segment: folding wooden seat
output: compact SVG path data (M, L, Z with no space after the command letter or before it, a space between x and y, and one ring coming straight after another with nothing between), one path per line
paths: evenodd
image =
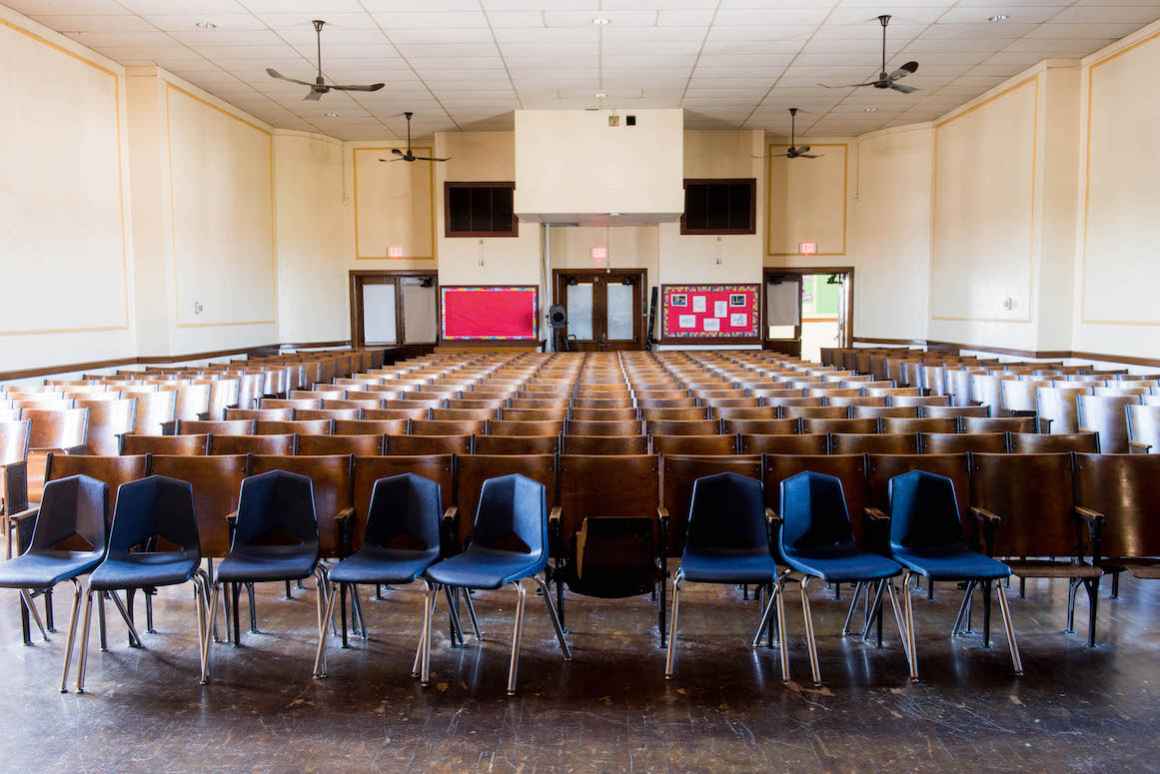
M798 412L808 409L821 408L829 409L830 413L834 413L834 409L838 407L824 405L824 399L816 397L801 397L797 398L766 398L767 405L781 407L783 416L799 415Z
M567 435L597 435L618 436L640 434L644 433L642 421L629 420L608 422L592 421L571 421L566 422L565 431Z
M688 455L732 455L737 453L737 437L733 435L655 435L651 436L653 454Z
M1097 565L1112 574L1112 597L1118 596L1119 573L1125 570L1140 579L1160 579L1160 459L1160 455L1119 455L1076 453L1075 458L1075 479L1076 505L1103 517Z
M448 434L446 435L417 435L385 436L385 455L391 455L453 454L460 455L471 454L473 434Z
M499 398L493 399L449 399L447 402L447 410L488 410L493 413L505 407L507 399ZM475 393L465 393L472 396Z
M358 408L324 408L320 409L294 409L294 421L318 421L357 420L362 418L363 410Z
M453 422L464 421L485 421L496 418L496 411L492 409L461 409L435 408L430 410L429 416L432 420Z
M455 436L483 434L488 423L484 420L412 420L409 431L411 435L440 435Z
M332 430L332 420L326 419L319 419L315 420L272 421L258 420L255 425L255 435L280 435L284 434L315 435L330 434Z
M202 556L208 558L224 557L228 553L231 541L227 516L236 512L242 483L248 472L249 456L244 454L230 455L186 456L155 455L150 458L149 474L166 476L191 483L193 491Z
M38 391L22 390L12 390L10 389L3 392L7 399L11 401L23 400L30 402L60 400L65 399L65 393L61 390L50 390L46 389Z
M697 407L697 399L690 396L679 398L637 398L636 402L636 406L641 409L684 409Z
M209 420L224 420L226 410L238 404L240 384L236 377L216 377L211 380L209 415Z
M261 409L281 409L304 410L314 410L322 408L323 398L308 398L301 397L288 399L262 398L260 402Z
M1160 400L1154 405L1128 405L1125 410L1130 452L1135 453L1160 454Z
M333 435L308 435L298 436L295 454L307 456L338 455L351 455L378 456L382 455L385 443L384 435L363 434L343 435L335 434Z
M139 435L134 433L121 436L121 454L128 455L154 454L188 456L193 455L208 455L210 435L206 434L199 434L160 436Z
M68 453L81 453L87 445L88 408L72 408L59 410L47 409L23 408L19 419L30 420L29 449L34 452L62 451Z
M383 408L390 409L422 409L427 411L433 408L437 408L443 406L443 401L439 399L426 400L404 399L383 400Z
M290 392L290 400L314 400L319 401L319 404L312 406L302 406L302 408L317 408L321 407L321 401L331 399L342 399L345 395L347 390L344 386L320 384L315 386L313 390L295 390Z
M633 407L633 399L627 393L624 397L614 398L573 398L570 405L574 408L629 408Z
M1138 397L1152 392L1151 387L1145 386L1138 386L1134 387L1124 386L1124 382L1112 382L1107 386L1097 386L1093 387L1092 394L1097 396L1110 397Z
M924 396L920 395L916 396L910 395L891 395L887 397L889 405L894 406L903 406L924 407L935 406L946 407L950 405L948 396L944 395L928 395Z
M210 436L209 455L268 454L278 454L289 455L294 453L297 445L297 436L291 433L287 434Z
M255 429L255 420L227 420L205 421L188 421L178 420L176 434L197 434L206 433L214 435L241 435L252 434Z
M1099 453L1099 435L1093 432L1080 432L1067 434L1009 433L1010 452L1017 454L1037 454L1075 452L1090 453Z
M485 455L525 455L558 454L560 445L560 436L516 436L494 435L481 435L473 437L473 453Z
M830 419L844 419L849 417L850 407L828 406L783 406L781 409L783 417L789 418Z
M0 421L0 515L17 512L26 508L28 504L28 490L27 465L31 424L29 420Z
M766 399L768 403L776 405L773 401L780 400L790 400L800 398L808 398L804 389L798 389L782 387L763 388L757 387L749 389L752 396Z
M920 454L955 454L969 452L1002 453L1007 452L1009 444L1006 432L986 432L982 433L920 433L918 442Z
M353 457L348 454L325 454L286 456L256 455L250 459L250 475L257 475L279 469L311 479L318 530L319 553L322 558L337 558L345 556L350 552L353 541Z
M990 406L948 406L926 405L920 408L920 415L933 418L960 417L975 417L984 418L990 416Z
M778 500L781 482L801 472L810 471L832 475L841 480L846 498L855 538L861 542L863 531L863 516L866 504L866 454L833 455L765 454L763 479L767 505L776 510L779 506Z
M120 436L134 431L136 403L133 399L120 398L112 400L94 399L86 395L76 401L76 408L88 410L87 439L84 454L111 456L118 454L120 449ZM114 396L119 393L106 393Z
M664 538L667 526L661 518L659 488L659 457L652 455L614 456L565 454L559 458L559 507L552 512L550 522L551 536L556 563L552 571L557 593L557 607L563 617L564 585L574 593L605 598L625 598L655 593L658 600L658 631L663 645L667 634L665 630L666 598Z
M44 399L23 397L9 399L10 407L20 410L63 411L74 408L76 401L72 398L46 398Z
M850 407L850 417L855 418L914 418L918 416L918 408L913 406L870 406L856 405Z
M925 454L882 454L870 453L867 458L866 506L889 514L889 484L891 479L914 470L920 470L950 478L954 486L955 496L962 514L969 514L970 494L970 469L969 456L965 453ZM873 535L870 542L877 548L888 549L889 537L887 528L882 535ZM969 518L963 517L963 525L967 535L975 534L974 526Z
M477 453L472 455L456 458L456 509L452 518L451 528L458 547L463 547L471 537L481 490L484 482L489 479L512 474L519 474L545 485L549 506L556 502L557 484L557 457L553 454L541 454L521 456L509 455L485 455Z
M832 396L826 400L828 406L863 407L885 407L887 404L887 396L858 396L854 397Z
M840 418L836 419L820 418L801 418L801 430L802 434L823 433L874 433L879 431L879 419L856 419Z
M645 420L656 421L701 421L707 419L707 409L703 407L688 407L684 408L652 408L640 409L640 414ZM590 419L599 420L634 419L632 415L626 414L620 417L606 416L595 416L591 414L592 410L573 409L572 418L578 420Z
M322 402L322 410L355 410L361 414L362 410L380 408L382 401L375 399L363 399L359 400L347 399L324 399Z
M285 408L279 409L239 409L231 408L226 411L226 421L239 420L262 421L292 421L294 409Z
M408 420L337 420L333 424L332 429L333 435L398 435L405 434L408 423Z
M259 372L239 372L230 375L238 380L237 405L239 409L257 409L259 400L263 397L265 382L264 374Z
M612 435L599 436L566 434L562 438L561 454L590 455L641 455L649 453L649 437L642 434L622 436Z
M751 396L745 397L723 398L703 398L702 402L715 409L735 409L756 408L762 405L762 398Z
M777 419L779 412L778 406L725 407L713 406L711 416L728 420L768 420ZM646 419L655 418L646 413Z
M1000 381L1000 407L1006 412L1037 412L1037 390L1042 387L1050 387L1051 383L1047 381L1005 379Z
M795 418L773 419L734 419L728 418L722 420L723 432L727 434L767 434L771 435L797 433L800 429L800 420Z
M1077 398L1077 426L1079 430L1100 433L1100 448L1103 453L1128 453L1130 449L1128 433L1127 407L1141 404L1140 396L1134 395L1112 396L1082 395Z
M492 435L517 436L554 436L563 433L564 421L505 421L492 421L487 423L487 434Z
M431 408L442 406L449 397L458 397L459 390L450 390L443 392L432 387L421 390L410 391L404 394L402 400L412 403L424 402ZM394 405L392 402L386 405Z
M830 438L830 454L855 454L859 453L876 454L917 454L917 433L831 433Z
M1094 647L1099 583L1103 571L1093 563L1100 541L1104 518L1077 506L1074 496L1073 454L1018 454L1004 455L976 454L972 456L971 512L979 519L989 553L1003 560L1021 580L1021 592L1024 578L1069 578L1068 632L1072 631L1076 590L1082 585L1089 598L1088 645ZM968 584L967 596L973 588Z
M702 419L693 421L669 420L651 420L645 422L646 432L651 435L710 435L719 434L721 429L719 421Z
M676 388L665 388L661 389L643 388L638 386L634 391L639 402L641 400L682 400L690 397L687 390Z
M824 455L829 451L829 435L824 433L815 434L739 434L739 452L744 455L757 454Z
M961 421L962 432L969 433L984 433L1007 432L1029 433L1038 432L1038 423L1035 417L991 417L987 418L973 417L964 417Z
M429 409L421 408L408 409L388 408L381 409L364 409L362 419L365 420L385 420L389 421L400 420L421 419L426 418Z
M918 418L900 418L888 417L881 420L883 433L953 433L959 430L958 419L949 417L941 418L922 417Z
M731 472L750 478L762 480L761 455L673 455L662 457L662 476L661 505L667 516L666 556L671 558L680 557L683 551L694 482L699 478L725 472Z
M176 419L196 420L208 418L211 408L211 398L212 384L208 382L193 382L179 385L176 390L176 404L175 409Z
M827 398L834 397L857 397L862 396L862 392L861 388L846 388L825 386L827 387L816 387L807 389L808 395L812 397L823 397Z

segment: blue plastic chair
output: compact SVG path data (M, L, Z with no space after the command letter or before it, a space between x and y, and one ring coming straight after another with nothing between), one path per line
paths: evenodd
M673 595L665 675L667 680L673 677L679 614L680 587L683 582L741 585L773 586L778 571L772 555L761 481L734 473L726 472L695 479L691 498L684 550L673 583ZM752 644L756 648L773 604L772 595Z
M814 684L821 683L815 633L807 590L809 581L816 578L824 583L854 583L857 589L864 585L875 589L874 603L863 634L864 639L871 619L880 606L883 589L888 594L904 650L909 647L893 582L903 569L898 562L878 554L862 550L857 546L841 480L833 475L807 471L783 480L780 486L780 527L778 543L779 560L798 576L808 650ZM784 681L790 679L785 629L782 624L780 648ZM775 593L780 597L785 582L795 578L787 574L779 578ZM852 603L843 625L842 636L846 635L854 608Z
M431 640L431 623L437 591L443 587L466 589L498 589L512 584L518 592L507 691L510 696L515 693L526 596L523 579L532 578L539 586L565 660L571 660L571 653L545 581L538 575L546 570L548 555L548 515L546 487L522 475L513 474L487 480L482 487L475 517L472 542L463 553L435 564L426 571L425 577L429 585L423 620L421 671L421 685L429 685Z
M219 565L214 578L210 607L211 626L216 622L217 602L223 584L230 584L236 589L252 583L297 581L312 576L316 579L318 592L316 603L320 638L325 596L327 588L325 574L319 563L320 553L319 537L312 482L309 477L281 470L274 470L243 479L230 551ZM238 646L241 637L236 600L233 608L234 646Z
M406 473L378 480L373 484L362 546L357 552L341 560L327 575L329 585L328 600L313 675L321 679L327 676L326 641L325 633L333 621L338 586L343 584L390 585L407 585L417 580L440 556L441 487L432 480L410 473ZM416 676L422 645L422 635L413 671Z
M45 486L28 548L19 556L0 565L0 588L18 589L23 605L36 622L46 643L49 638L32 598L32 593L45 591L64 581L72 581L74 588L74 598L66 649L64 670L61 683L61 692L67 692L67 681L82 593L80 576L90 573L99 565L105 554L107 534L106 523L106 483L87 476L76 475L51 481ZM71 550L60 546L76 537L91 546L90 550Z
M892 556L903 566L903 595L905 624L909 639L908 653L911 680L918 680L915 628L910 590L910 579L918 574L932 581L945 581L981 584L988 599L993 585L997 594L1015 674L1022 675L1023 669L1007 599L1001 583L995 583L1009 577L1013 573L1006 564L969 548L964 536L953 483L950 478L923 471L913 471L890 479L889 487ZM952 631L957 629L970 598L969 594L965 596Z
M206 683L206 660L207 626L206 605L209 582L205 572L200 569L201 553L191 484L154 474L144 479L122 484L118 490L113 520L106 557L90 576L85 603L77 685L78 694L83 692L86 669L93 596L108 593L121 609L122 605L115 592L156 588L194 582L197 616L202 685ZM131 639L139 646L141 641L126 611L120 611L130 630Z

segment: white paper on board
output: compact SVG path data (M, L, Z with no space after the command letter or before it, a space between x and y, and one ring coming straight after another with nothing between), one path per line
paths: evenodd
M714 305L714 317L719 318L724 318L728 316L728 305L727 301L716 301Z
M716 318L705 318L702 323L704 332L720 332L720 320Z
M680 315L678 319L678 327L684 329L696 328L696 315Z
M748 315L744 313L734 313L730 315L730 327L748 327Z
M706 311L707 305L707 300L705 296L698 295L693 297L693 301L692 308L693 312L702 313Z

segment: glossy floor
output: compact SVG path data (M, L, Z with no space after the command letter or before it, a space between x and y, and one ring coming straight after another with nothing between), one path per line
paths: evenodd
M825 687L811 688L798 605L788 606L794 683L781 683L776 649L751 650L746 643L758 610L733 589L691 586L682 598L682 627L676 679L665 681L653 610L647 598L615 601L568 597L567 614L575 661L562 663L543 607L530 593L518 697L504 693L514 592L480 593L477 602L486 642L451 649L444 630L435 636L432 685L424 691L409 675L418 625L418 594L405 588L364 604L372 636L330 651L330 678L313 681L314 591L300 591L288 602L274 585L258 591L259 634L244 634L242 648L214 647L212 685L198 686L192 590L166 590L156 603L157 634L144 635L146 650L129 649L124 627L110 616L110 651L100 654L93 637L86 695L57 693L68 602L57 598L57 633L49 644L20 645L16 594L0 591L0 718L0 768L20 771L365 770L507 771L754 770L1154 770L1160 763L1160 585L1125 581L1118 601L1102 591L1099 647L1085 646L1086 604L1081 594L1078 635L1063 635L1065 587L1062 581L1030 583L1025 601L1010 592L1027 675L1014 678L1000 628L989 651L973 636L951 642L946 636L959 600L948 587L933 602L915 598L922 683L911 684L889 619L883 649L837 637L846 605L820 589L812 596Z

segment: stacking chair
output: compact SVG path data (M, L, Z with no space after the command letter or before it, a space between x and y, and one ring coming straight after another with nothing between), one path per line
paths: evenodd
M65 692L82 589L79 577L92 571L103 559L106 542L106 484L86 476L77 475L48 482L34 524L30 545L20 556L0 564L0 588L18 589L24 609L34 617L44 639L49 639L32 599L32 592L49 592L56 584L71 581L74 587L74 599L65 657L65 665L61 683L61 692ZM87 550L77 550L76 539L88 545Z
M768 523L773 513L765 507L761 481L727 471L697 479L694 483L688 515L687 531L679 567L673 578L673 595L665 673L666 679L673 677L679 617L680 590L683 582L735 585L742 584L765 588L775 583L777 570L772 554ZM751 646L757 646L769 616L767 612L758 628ZM784 633L784 615L778 621Z
M421 647L420 683L426 687L430 681L431 624L436 594L441 587L465 589L497 589L513 584L517 592L514 629L507 688L508 695L515 695L526 595L522 580L532 578L539 586L565 660L571 660L571 653L545 581L538 574L546 572L549 552L547 491L543 485L517 474L491 479L484 483L475 516L472 542L463 553L435 564L426 570L425 577L429 585L424 611Z
M237 587L261 582L293 582L314 576L317 583L316 607L320 638L325 634L321 629L327 580L319 563L320 553L319 531L311 478L279 469L245 478L242 484L230 550L221 563L214 579L210 608L210 624L216 619L217 602L223 583L232 584L235 590L233 630L236 645L240 639ZM208 639L205 662L208 677Z
M87 409L88 417L87 440L84 453L93 455L112 456L119 453L121 437L128 433L132 433L135 425L136 402L131 399L104 399L80 398L75 401L76 407Z
M903 569L897 562L884 556L861 549L855 540L853 526L841 480L835 476L805 470L780 482L779 512L775 517L779 526L776 544L779 563L787 568L777 579L777 584L763 617L763 623L767 621L775 601L777 606L782 674L783 681L790 681L789 658L784 611L784 585L793 580L799 584L806 637L813 682L820 685L821 680L814 629L807 588L810 581L815 578L824 583L854 583L858 589L874 587L874 596L871 616L876 612L885 589L888 595L904 651L908 653L909 644L893 582ZM842 636L846 636L854 608L853 602L843 625Z
M326 632L332 624L339 587L345 585L352 589L357 585L407 585L420 578L441 556L440 532L442 497L440 485L428 479L408 472L374 481L361 546L358 551L344 558L327 573L327 601L314 668L314 677L327 677ZM421 649L417 654L413 675L417 676ZM420 649L425 643L426 629L420 635Z
M190 483L156 475L121 485L117 495L115 510L105 558L91 575L86 592L76 691L83 692L86 669L93 594L110 594L120 607L116 591L146 590L193 582L195 594L202 684L207 682L208 624L205 606L209 583L206 574L199 569L201 555L192 489ZM141 640L128 616L122 612L133 639L139 646ZM67 680L67 667L62 681ZM75 613L70 630L75 624Z
M981 584L984 592L984 640L989 636L990 596L993 586L998 598L1014 670L1017 675L1022 675L1023 669L1007 599L1001 582L1013 574L1006 564L969 548L966 542L953 483L948 477L922 471L912 471L891 479L889 487L891 551L893 559L903 566L902 587L904 614L903 626L908 640L907 650L911 680L918 681L918 663L916 647L916 634L910 585L911 578L917 575L932 581L967 582L969 593L975 584ZM956 634L965 615L970 597L967 593L951 631Z
M1117 455L1078 453L1075 457L1076 505L1081 508L1104 517L1097 564L1112 575L1112 598L1118 597L1119 574L1126 570L1139 579L1160 579L1160 455Z

